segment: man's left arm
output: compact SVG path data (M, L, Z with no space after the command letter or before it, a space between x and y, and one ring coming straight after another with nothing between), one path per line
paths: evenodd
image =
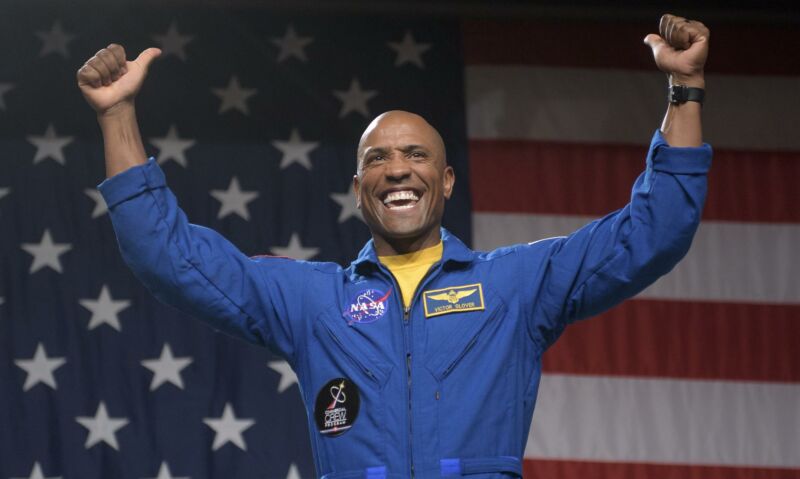
M634 295L671 270L688 250L699 223L706 194L706 175L711 159L711 148L702 143L701 105L693 100L682 103L670 103L660 131L655 134L648 153L646 169L633 184L630 203L623 208L585 226L566 237L533 244L517 249L518 254L533 259L543 253L548 258L541 286L536 286L529 324L531 335L545 347L555 340L567 324L575 320L597 314ZM704 87L703 68L708 49L708 29L701 24L666 14L660 22L660 35L650 34L644 41L652 47L657 66L669 76L670 83L696 88ZM520 265L531 264L523 258Z

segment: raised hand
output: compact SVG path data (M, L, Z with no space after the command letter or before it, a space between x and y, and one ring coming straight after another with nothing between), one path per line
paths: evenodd
M112 44L100 50L83 65L77 72L77 82L80 89L90 106L100 115L105 115L123 105L133 105L134 98L140 89L150 64L162 52L157 48L149 48L145 50L133 61L127 61L124 48L117 44Z
M700 22L669 14L665 14L661 17L659 25L659 34L648 34L643 41L652 48L653 53L656 64L660 70L670 75L670 81L674 84L679 84L704 88L704 67L708 54L710 33L708 28Z

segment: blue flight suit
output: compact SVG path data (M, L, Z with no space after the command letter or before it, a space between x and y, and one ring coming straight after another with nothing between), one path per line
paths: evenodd
M656 131L647 156L646 171L635 180L629 205L566 236L502 248L489 252L473 252L443 228L443 256L422 281L408 310L390 273L378 260L371 240L347 269L335 264L266 257L247 257L214 230L190 224L167 186L162 171L153 159L106 180L98 187L106 200L124 260L157 299L203 320L216 329L269 348L286 359L298 375L318 474L327 479L356 478L452 477L491 478L522 476L522 460L537 395L543 353L570 322L599 313L634 295L671 269L687 252L701 216L711 158L711 147L673 148ZM347 379L347 392L360 401L357 416L347 418L349 428L325 434L319 420L332 418L346 384L338 379Z

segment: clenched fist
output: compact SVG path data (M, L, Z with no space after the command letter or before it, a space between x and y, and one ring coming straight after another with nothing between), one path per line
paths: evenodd
M670 75L671 83L699 87L704 87L704 67L708 54L710 33L708 28L700 22L669 14L665 14L661 17L659 25L659 34L649 34L643 41L652 48L653 53L656 64L660 70Z
M133 61L127 61L124 48L116 43L100 50L77 71L77 83L84 96L92 108L100 115L106 114L119 105L132 103L140 88L147 73L148 68L153 59L159 56L161 52L158 48L149 48L145 50Z

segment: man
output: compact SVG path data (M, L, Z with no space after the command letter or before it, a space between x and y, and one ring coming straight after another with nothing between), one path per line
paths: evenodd
M347 270L336 265L270 257L249 258L214 231L187 223L155 160L146 158L135 119L134 98L158 49L147 49L130 62L119 44L101 50L78 71L78 85L97 114L105 142L107 178L101 185L125 261L156 297L235 336L266 346L287 359L299 376L318 474L326 478L380 478L465 476L486 478L521 476L523 454L541 375L541 355L570 322L602 311L635 294L671 269L688 249L701 215L712 151L702 143L700 115L709 32L702 24L666 14L661 20L660 33L646 36L658 67L669 75L673 96L660 131L653 136L645 172L636 180L629 205L569 235L483 253L473 252L440 226L445 203L456 182L439 135L421 116L393 110L377 117L363 134L357 151L356 200L373 237Z

